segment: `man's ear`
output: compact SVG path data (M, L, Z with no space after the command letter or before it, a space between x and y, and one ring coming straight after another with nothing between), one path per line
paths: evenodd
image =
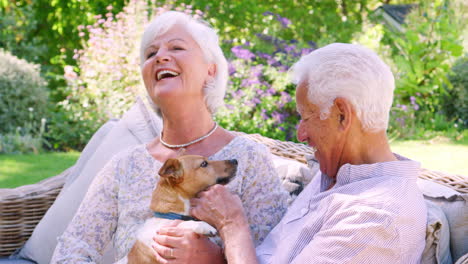
M208 69L208 75L213 78L215 78L216 73L217 71L216 64L212 63L211 63Z
M346 130L350 127L354 117L353 114L353 107L349 101L344 98L339 97L334 100L334 106L336 107L338 116L339 125L341 129Z
M181 162L177 159L171 158L167 160L166 161L161 168L158 173L162 179L166 179L169 183L174 185L177 184L181 183L183 180L183 170Z

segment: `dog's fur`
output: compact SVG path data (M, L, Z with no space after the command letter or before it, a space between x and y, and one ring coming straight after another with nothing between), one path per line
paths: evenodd
M201 156L191 155L186 155L176 158L167 160L163 165L159 171L160 179L156 187L153 192L150 207L153 212L167 213L171 212L183 215L189 215L190 204L189 199L194 197L199 192L214 184L226 184L235 175L237 168L237 160L210 161ZM128 255L128 263L156 263L155 252L151 245L153 244L153 237L160 227L166 225L170 220L153 217L147 220L143 226L138 232L137 240ZM199 234L212 236L216 234L216 230L211 226L205 222L199 221L185 221L178 226L190 229Z

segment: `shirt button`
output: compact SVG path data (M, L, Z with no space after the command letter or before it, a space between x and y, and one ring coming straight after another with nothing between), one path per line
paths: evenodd
M308 211L308 209L306 208L302 208L300 212L301 212L302 215L305 215Z

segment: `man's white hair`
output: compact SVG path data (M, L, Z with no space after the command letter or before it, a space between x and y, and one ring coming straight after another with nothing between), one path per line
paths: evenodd
M335 99L339 97L345 98L352 104L365 131L375 132L387 129L390 109L393 101L394 77L389 67L373 52L361 46L352 44L334 43L314 51L304 56L291 69L293 81L296 85L306 80L308 84L308 100L319 107L321 120L328 118L330 111Z
M211 114L214 114L218 108L224 104L224 99L228 77L228 70L227 61L219 45L219 40L215 31L205 22L184 13L175 11L169 11L155 17L146 28L141 40L140 53L140 67L143 66L145 59L145 51L157 37L163 34L169 30L175 25L181 25L185 28L202 50L205 60L209 63L214 63L216 66L216 72L214 80L207 82L204 87L204 92L205 102Z

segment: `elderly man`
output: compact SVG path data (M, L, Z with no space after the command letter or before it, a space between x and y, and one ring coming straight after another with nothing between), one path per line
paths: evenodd
M255 251L250 235L247 221L238 197L228 192L225 187L216 185L193 200L193 215L216 226L225 244L225 254L229 263L396 263L419 263L425 242L426 209L423 198L416 184L420 164L391 153L386 135L389 113L393 98L394 78L388 66L374 53L358 45L335 43L317 50L303 57L294 66L292 72L297 86L296 101L301 120L297 134L298 138L316 150L315 155L320 164L321 176L313 179L297 198L281 221Z

